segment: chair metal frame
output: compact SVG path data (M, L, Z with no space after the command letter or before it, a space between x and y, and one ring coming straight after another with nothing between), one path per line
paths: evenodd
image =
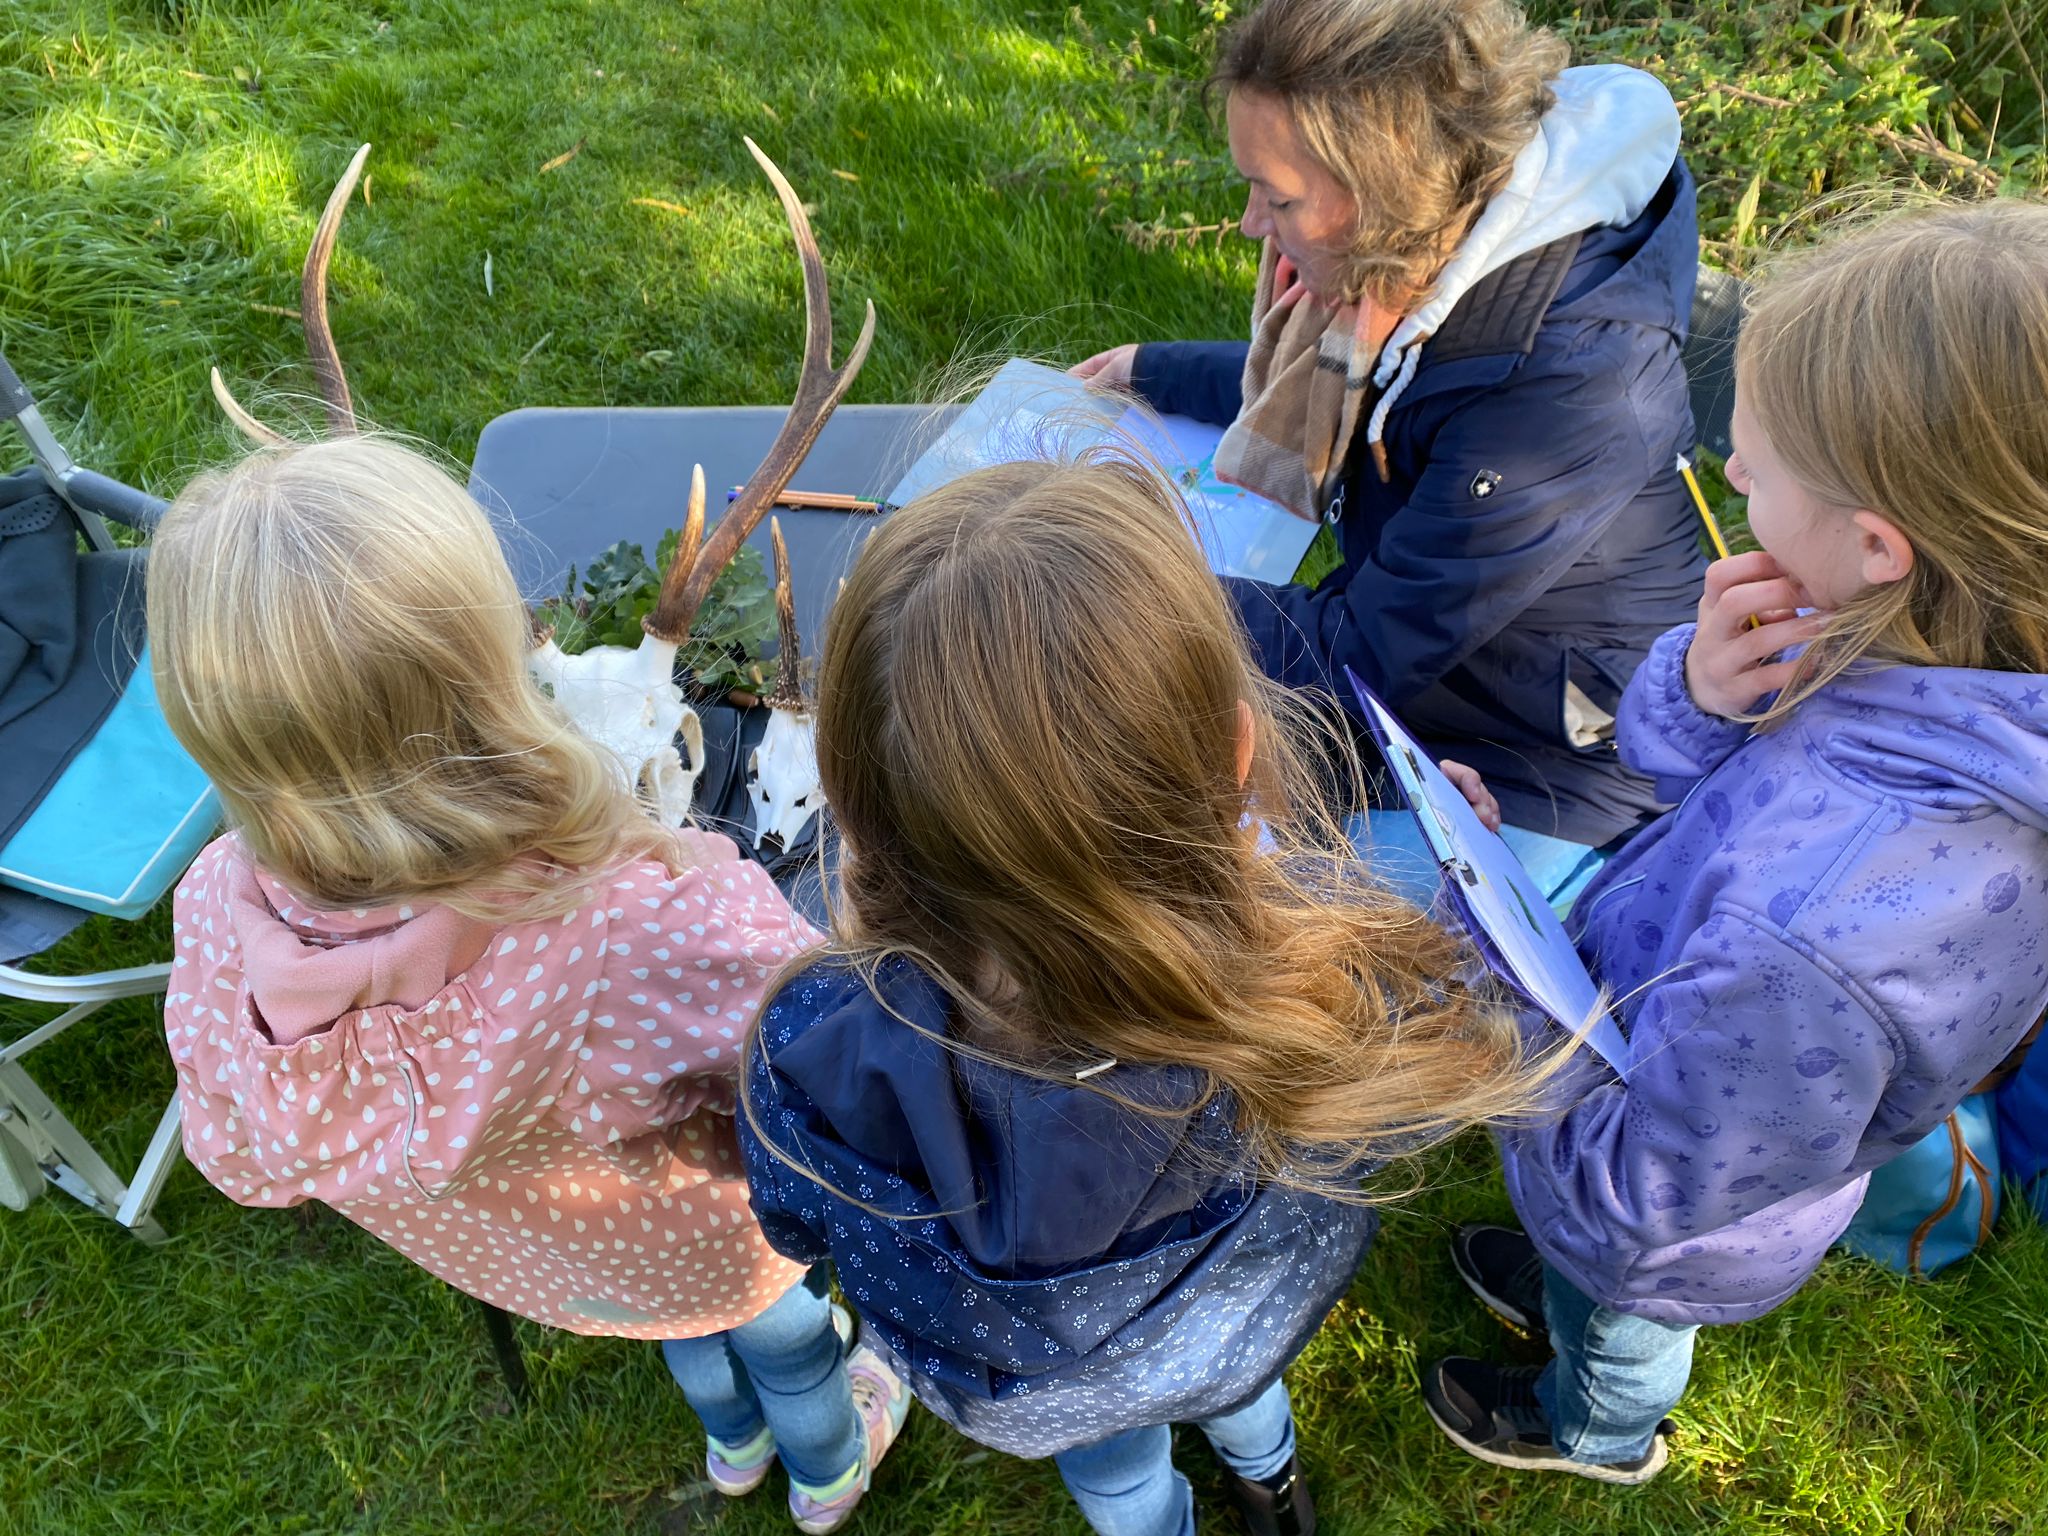
M61 1007L56 1016L0 1049L0 1158L7 1159L0 1178L12 1183L19 1174L24 1203L43 1193L23 1164L32 1166L41 1179L122 1226L146 1243L162 1243L167 1234L150 1212L180 1151L178 1104L175 1095L165 1109L135 1172L124 1181L94 1145L42 1091L22 1063L24 1057L115 1000L164 992L173 962L58 976L0 964L0 997ZM76 465L48 427L4 356L0 356L0 421L11 420L26 441L36 467L64 503L82 536L95 551L110 552L118 547L101 511L146 530L163 511L163 502Z

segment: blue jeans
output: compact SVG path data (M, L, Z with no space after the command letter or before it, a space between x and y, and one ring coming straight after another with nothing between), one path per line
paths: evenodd
M1053 1460L1091 1527L1102 1536L1191 1536L1195 1529L1192 1492L1185 1478L1172 1467L1170 1428L1163 1425L1125 1431L1100 1442L1059 1453ZM1198 1425L1226 1466L1244 1478L1258 1480L1275 1476L1285 1469L1295 1454L1295 1431L1284 1383L1278 1380L1246 1407Z
M793 1480L810 1487L828 1487L858 1465L863 1449L863 1427L853 1404L827 1292L820 1282L808 1279L793 1287L760 1315L732 1329L694 1339L664 1341L661 1349L672 1374L709 1435L731 1448L746 1444L766 1427L772 1431L783 1466Z
M1588 1298L1546 1263L1544 1277L1544 1309L1555 1357L1538 1379L1537 1392L1559 1451L1571 1460L1600 1464L1633 1460L1648 1452L1658 1423L1682 1397L1689 1378L1697 1325L1673 1325L1617 1312Z
M1401 896L1419 906L1428 907L1438 893L1440 873L1413 813L1398 806L1369 810L1351 817L1345 828L1362 859ZM1499 835L1543 889L1553 909L1562 917L1610 856L1594 847L1504 824Z

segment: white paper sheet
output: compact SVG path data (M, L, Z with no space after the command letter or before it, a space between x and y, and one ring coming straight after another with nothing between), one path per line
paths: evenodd
M999 462L1067 456L1092 447L1116 444L1151 458L1175 482L1188 505L1192 528L1213 571L1282 585L1291 579L1318 528L1274 503L1214 478L1213 457L1223 429L1176 416L1161 416L1092 391L1067 373L1017 358L1007 362L891 490L887 499L900 505L972 469Z
M1289 583L1315 535L1318 525L1257 494L1217 480L1213 459L1224 429L1181 416L1160 416L1132 406L1118 424L1172 475L1189 507L1194 529L1211 569L1219 574L1246 577L1277 585Z

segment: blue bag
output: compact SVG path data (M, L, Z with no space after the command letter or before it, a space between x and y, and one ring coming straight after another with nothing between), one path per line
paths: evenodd
M1873 1172L1863 1205L1840 1240L1841 1246L1900 1272L1925 1278L1967 1255L1988 1237L1999 1211L1999 1157L1992 1094L1983 1091L1966 1098L1944 1122L1911 1148Z

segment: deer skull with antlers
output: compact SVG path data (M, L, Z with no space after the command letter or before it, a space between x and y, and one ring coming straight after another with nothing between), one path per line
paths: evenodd
M542 634L531 659L532 672L583 731L617 756L622 776L648 799L666 824L684 821L704 759L702 726L675 675L677 653L718 575L775 504L864 362L876 327L874 305L866 304L864 324L844 366L833 369L829 291L823 261L802 204L774 162L749 138L743 141L774 187L792 231L803 270L806 334L798 388L784 423L758 468L707 538L704 533L705 491L701 465L694 470L685 528L638 647L600 646L569 656ZM325 278L340 222L371 146L360 147L323 210L302 274L302 322L333 433L351 434L358 429L348 388L327 321ZM777 748L766 755L771 766L806 756L815 779L815 755L798 691L795 712L779 707L769 729L778 739L800 729L804 750ZM779 606L785 625L784 673L776 695L794 688L799 657L788 595L787 560L777 531ZM235 400L214 368L213 393L232 421L255 441L279 446L288 440L260 423ZM675 746L679 737L690 752L687 766ZM784 839L801 830L806 813ZM805 725L775 724L787 717Z
M815 720L807 705L801 683L801 649L796 627L788 557L778 521L771 519L771 535L776 571L776 595L780 633L780 670L773 690L765 701L772 711L760 743L750 755L748 770L749 797L754 809L757 850L772 835L783 849L789 849L825 801L816 753Z

